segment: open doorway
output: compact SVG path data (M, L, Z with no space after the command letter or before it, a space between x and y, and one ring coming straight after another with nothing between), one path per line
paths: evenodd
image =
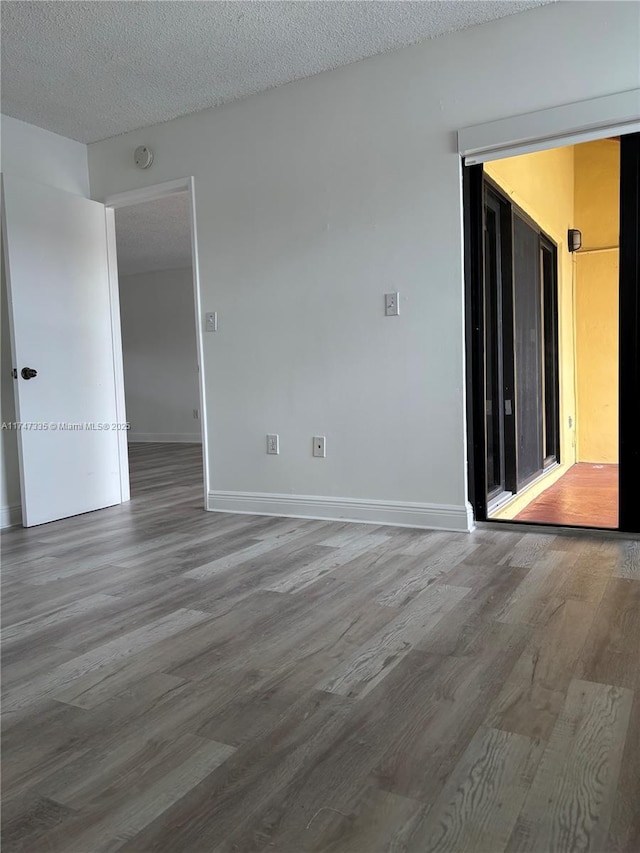
M485 352L487 380L488 518L612 528L618 527L618 263L620 152L619 139L605 139L503 159L485 164ZM569 230L581 230L582 247L569 246Z
M168 477L174 482L181 476L184 486L191 486L195 496L201 494L203 482L202 423L198 365L198 346L191 231L190 194L187 189L137 203L115 208L115 220L125 405L128 425L128 454L132 497L154 489L154 484Z
M475 314L469 341L476 365L470 409L473 413L476 512L480 519L613 529L620 527L619 449L620 421L620 300L624 290L630 301L637 293L637 274L620 276L620 236L621 140L614 137L493 160L475 168L476 208L479 214L475 279L479 289L470 305ZM483 440L478 446L477 424ZM470 198L467 170L467 204ZM473 241L467 240L468 255Z

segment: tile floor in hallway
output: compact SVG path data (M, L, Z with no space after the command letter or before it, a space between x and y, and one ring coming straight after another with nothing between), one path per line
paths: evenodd
M533 521L548 524L587 526L587 527L617 529L618 525L618 465L607 464L578 463L571 466L560 479L527 505L515 518L520 521Z

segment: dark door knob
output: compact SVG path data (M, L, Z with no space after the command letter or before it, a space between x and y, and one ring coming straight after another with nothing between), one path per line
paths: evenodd
M29 367L24 367L21 371L21 375L23 379L28 380L33 378L37 376L37 370Z

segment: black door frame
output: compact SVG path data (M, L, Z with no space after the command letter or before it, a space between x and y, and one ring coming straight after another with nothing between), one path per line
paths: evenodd
M620 188L619 343L619 522L618 531L640 533L640 325L640 132L621 136ZM463 161L464 244L465 258L465 319L467 398L467 441L469 498L473 506L476 521L487 521L487 509L485 457L484 368L483 254L483 164L468 166ZM525 524L537 526L561 526L538 522L494 519L496 522ZM561 525L583 529L576 525Z
M640 498L638 492L640 485L640 132L621 136L620 195L620 238L619 245L620 279L619 324L619 529L625 532L640 532Z

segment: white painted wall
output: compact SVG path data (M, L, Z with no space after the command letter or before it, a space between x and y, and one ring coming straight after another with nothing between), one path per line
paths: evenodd
M73 194L89 197L89 181L86 146L82 144L3 115L0 122L0 165L3 173L15 175L54 187ZM0 527L20 522L20 491L16 437L3 429L1 438L0 451L2 466L0 477ZM2 340L2 372L1 391L2 421L14 421L13 381L10 377L11 361L11 351L8 319L6 307L6 291L3 258L1 290L2 306L1 328Z
M49 185L73 194L89 197L89 179L87 161L87 146L78 142L10 117L2 115L0 125L1 153L2 171L33 181Z
M327 513L390 519L378 502L413 504L413 520L450 525L463 523L466 499L461 168L454 135L460 127L637 87L640 81L639 4L622 2L553 4L299 81L242 101L89 145L89 165L93 198L188 175L194 175L203 311L219 311L220 332L205 336L204 368L209 412L210 470L213 507L282 509L285 495L358 498L359 504L327 503ZM133 167L133 149L143 142L155 150L154 166L144 173ZM401 291L401 316L383 317L383 292ZM327 459L311 457L311 436L327 435ZM265 454L265 433L280 433L281 456ZM321 502L297 501L298 512L321 511ZM432 505L454 508L439 517ZM296 499L285 506L295 512Z
M200 421L193 418L193 409L199 410L199 399L192 271L190 267L120 277L120 298L127 419L131 424L129 441L160 441L201 442Z

